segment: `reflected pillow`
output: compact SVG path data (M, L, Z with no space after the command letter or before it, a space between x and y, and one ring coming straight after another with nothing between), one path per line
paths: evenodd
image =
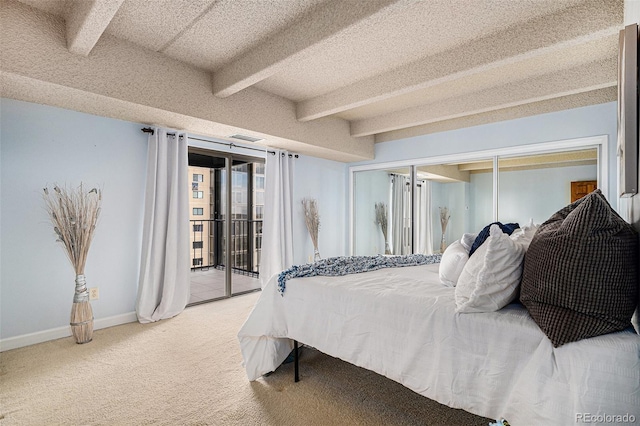
M469 258L468 251L461 243L460 241L456 241L449 245L446 249L442 256L439 268L439 273L440 281L445 285L451 287L455 287L466 263Z
M496 225L491 225L487 239L468 260L458 280L455 292L456 312L460 313L483 312L492 312L500 309L516 299L520 282L525 246L512 239Z

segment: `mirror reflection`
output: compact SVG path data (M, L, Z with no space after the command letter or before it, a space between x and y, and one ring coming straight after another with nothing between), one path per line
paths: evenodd
M541 223L559 209L592 191L597 187L598 165L598 148L497 157L498 170L494 173L494 157L470 161L423 165L353 172L354 201L353 218L353 255L374 255L378 254L397 255L415 253L429 254L442 253L448 245L466 233L476 233L493 221L527 223L532 219L536 223ZM499 190L494 200L494 183Z
M411 253L411 193L410 168L402 168L394 170L376 170L356 172L353 179L354 193L354 254L359 255L392 254L406 254Z
M499 167L498 216L502 222L521 222L533 219L534 223L542 223L561 208L596 189L598 172L597 165L597 148L590 149L499 158L498 162Z

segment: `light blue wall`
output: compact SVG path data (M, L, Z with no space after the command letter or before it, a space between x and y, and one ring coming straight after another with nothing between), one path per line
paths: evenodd
M498 220L504 223L515 222L525 225L531 218L536 223L540 224L550 217L556 211L570 203L571 199L570 189L572 181L589 180L597 180L597 169L595 165L547 168L533 170L501 171L499 175L499 197ZM477 173L472 175L468 187L468 198L462 196L461 200L468 199L469 209L462 213L466 213L466 220L463 232L477 232L493 220L493 178L492 173ZM459 210L467 207L461 204ZM457 233L452 236L457 236L462 233Z
M609 200L613 207L617 207L616 187L617 176L616 140L617 136L617 102L603 104L478 126L375 144L375 160L349 164L355 166L383 163L505 148L517 146L604 135L608 135ZM445 237L448 245L465 232L476 232L493 220L492 175L486 174L471 174L471 182L463 184L434 184L432 188L432 206L434 250L439 250L441 234L438 207L445 205L451 209L451 217ZM554 192L554 197L537 197L537 205L525 205L519 206L507 198L501 209L507 217L518 216L518 221L527 221L530 217L539 222L569 202L567 181L592 179L592 169L572 168L564 171L548 169L543 179L538 179L535 172L521 174L515 178L511 176L502 180L502 193L517 196L520 188L530 188L532 180L536 180L537 191L545 192L555 185L563 185L563 190Z
M347 233L346 211L347 207L347 166L343 163L301 155L294 163L294 207L293 211L294 219L294 264L309 263L309 256L313 257L313 245L305 224L302 206L301 202L303 198L313 198L317 200L320 219L320 225L318 237L318 248L322 258L346 255Z
M608 135L609 149L609 199L616 208L616 169L617 107L616 101L607 103L495 123L414 137L388 142L378 143L375 147L375 160L350 164L350 166L419 158L423 158L509 147L602 135Z
M470 212L465 209L469 183L463 182L454 182L448 183L432 182L432 209L433 231L433 246L435 251L439 251L441 245L442 233L442 228L440 220L440 207L447 207L449 210L449 219L445 234L445 240L446 246L459 239L462 234L466 232L473 232L465 226Z
M58 108L2 98L0 102L1 117L0 128L0 230L0 339L6 339L68 326L74 289L74 273L61 247L57 245L42 203L41 188L52 183L75 185L81 181L89 185L100 185L103 189L102 213L85 270L89 287L100 287L100 298L92 302L95 320L133 313L135 306L139 269L145 181L147 138L140 130L145 125L91 115ZM301 155L294 164L294 251L296 263L305 263L314 252L302 215L301 201L303 197L317 198L320 212L319 250L323 257L337 256L346 254L347 169L345 164ZM207 148L218 148L209 144L199 144ZM245 153L255 155L254 150Z
M375 170L359 172L354 174L354 195L355 199L354 208L354 214L355 218L354 227L354 234L356 237L354 241L354 255L368 255L385 254L384 238L380 226L375 223L375 203L384 202L389 213L390 187L390 177L388 172L383 170ZM388 238L390 238L390 230L388 230Z
M597 165L584 165L582 166L560 167L533 170L511 171L500 171L499 176L499 220L505 223L510 222L526 223L529 219L533 219L534 223L541 223L548 219L551 215L571 202L571 181L597 180Z
M102 186L104 191L103 209L100 222L89 257L86 274L89 286L100 288L100 299L92 303L96 319L129 313L134 310L139 264L146 155L146 136L139 131L143 125L2 98L0 130L0 227L2 235L0 246L0 339L48 330L68 325L74 282L73 270L55 240L42 206L41 189L45 184L60 183L76 184L81 181ZM609 135L611 195L615 185L616 103L599 105L384 143L376 144L376 162L426 157L605 134ZM295 163L294 210L294 254L296 263L305 263L314 252L302 217L301 198L317 198L321 217L319 248L323 258L346 254L348 238L348 182L345 164L302 155Z
M0 137L2 142L0 149L2 206L1 210L0 335L2 339L51 329L68 325L75 283L75 274L56 238L43 207L42 187L55 184L75 186L82 182L90 186L100 186L103 190L102 212L88 258L85 273L89 287L100 287L100 298L92 302L96 320L134 311L139 267L147 142L139 124L104 118L57 108L6 99L1 99Z
M479 173L470 175L470 182L468 186L469 201L468 227L465 232L476 233L489 223L493 222L493 177L492 173Z

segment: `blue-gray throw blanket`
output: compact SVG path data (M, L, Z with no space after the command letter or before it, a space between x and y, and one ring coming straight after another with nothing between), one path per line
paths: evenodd
M293 278L317 276L340 276L357 273L372 271L384 268L397 267L414 266L439 263L441 259L441 254L432 255L414 254L409 255L395 256L385 256L381 255L371 256L347 256L327 258L311 264L297 265L290 268L280 273L278 277L278 289L282 296L286 287L286 281Z

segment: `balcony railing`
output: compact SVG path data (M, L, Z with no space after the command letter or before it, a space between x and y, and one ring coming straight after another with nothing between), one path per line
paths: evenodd
M191 230L191 270L211 268L225 269L225 235L224 228L226 221L222 219L204 219L200 220L190 220ZM230 223L232 228L231 255L233 272L254 277L258 277L261 254L263 220L232 219Z

